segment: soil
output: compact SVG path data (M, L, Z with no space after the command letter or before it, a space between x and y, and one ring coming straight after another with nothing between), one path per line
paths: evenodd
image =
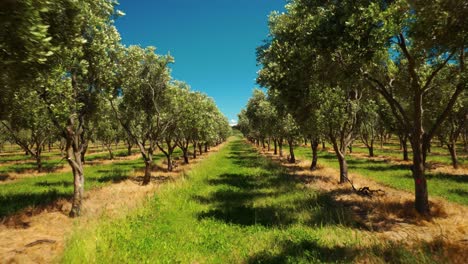
M431 210L431 217L427 218L419 215L414 208L414 194L409 192L385 186L355 173L350 172L349 177L357 189L368 186L370 190L378 191L371 197L359 195L354 191L349 183L339 185L339 171L328 167L320 167L314 171L310 171L310 161L298 161L294 164L290 164L286 159L273 155L273 153L258 149L264 155L288 168L290 172L301 180L309 187L330 194L338 205L350 209L355 220L360 224L362 231L374 236L379 240L383 240L406 244L410 246L418 245L425 243L434 250L442 250L447 257L454 263L465 263L468 258L468 207L450 202L440 198L430 198ZM448 166L444 166L443 170L454 172Z
M161 162L150 184L145 186L140 185L143 171L138 171L128 180L98 189L88 191L84 200L81 217L73 219L68 217L68 213L71 208L71 203L67 200L61 200L42 208L30 208L8 218L0 224L0 263L50 263L58 260L65 247L67 238L77 228L82 228L97 223L101 217L121 217L142 205L148 198L155 194L163 182L175 180L182 176L207 155L198 156L196 160L191 159L190 164L185 165L180 162L173 172L166 172L164 168L164 162ZM209 155L218 151L222 145L210 149Z

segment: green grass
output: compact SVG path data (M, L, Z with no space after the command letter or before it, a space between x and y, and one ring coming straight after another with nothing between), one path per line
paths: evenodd
M452 161L449 153L447 148L442 148L434 144L431 148L431 153L428 153L427 160L430 163L441 163L447 165L451 165ZM403 152L399 149L399 145L394 143L387 143L383 145L387 148L381 149L379 144L374 145L374 156L390 157L397 158L403 160ZM462 147L460 144L457 149L458 157L458 161L460 165L466 164L467 156L463 154ZM368 148L361 146L353 146L353 152L357 152L361 153L368 154ZM412 154L410 145L408 143L408 156L411 161Z
M61 198L71 198L73 193L73 177L71 172L66 172L62 173L50 173L44 176L25 178L13 182L0 185L0 218L13 214L27 207L31 207L47 205ZM144 162L140 159L135 160L121 161L117 161L112 164L85 166L85 189L88 190L124 180L136 169L144 168ZM161 152L153 156L156 163L165 157Z
M349 168L349 172L356 173L388 186L398 189L414 192L414 181L409 166L391 164L384 161L378 161L354 157L347 155L347 160ZM429 195L441 197L453 202L465 205L468 205L468 175L450 175L439 173L435 173L427 172L428 185ZM339 169L339 165L335 155L327 152L320 151L318 163L323 166ZM311 159L311 152L310 148L304 147L297 147L295 152L299 159Z
M24 155L14 155L10 156L6 156L2 157L3 162L14 161L23 161L20 163L14 164L2 165L2 162L0 160L0 173L8 173L13 172L18 173L22 173L33 170L37 170L37 164L35 160L30 156ZM55 170L64 166L68 166L65 160L61 157L59 152L50 152L52 153L43 154L42 161L43 171L53 172ZM109 152L98 152L96 153L92 153L85 155L85 161L109 160ZM119 149L114 151L114 157L124 157L128 154L126 149ZM133 150L133 154L140 153L136 150Z
M94 227L87 227L83 230L77 230L68 242L62 261L66 263L269 263L346 263L368 258L382 262L433 263L424 248L411 252L400 246L386 244L372 239L360 232L356 224L350 218L347 210L332 200L331 195L306 188L302 182L287 173L285 169L258 154L237 137L225 147L196 166L185 178L165 185L139 209L121 219L103 219Z

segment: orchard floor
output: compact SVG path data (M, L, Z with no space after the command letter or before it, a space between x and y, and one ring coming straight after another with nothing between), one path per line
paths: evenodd
M315 172L308 172L305 164L286 165L273 156L265 157L239 137L234 137L216 153L200 163L178 180L160 186L152 197L134 209L116 217L111 214L100 218L92 224L74 226L67 241L64 253L57 261L68 263L290 263L346 263L350 262L367 263L462 263L468 258L466 207L443 201L433 201L433 219L423 219L414 215L409 202L410 193L389 188L363 179L362 185L372 183L372 188L382 188L385 192L382 197L366 198L358 196L345 187L336 185L336 169L323 168ZM436 226L440 227L437 232L433 231Z
M172 172L165 171L163 162L157 162L157 172L153 172L152 183L146 186L141 186L141 178L144 169L135 170L134 175L130 175L122 180L117 180L112 184L86 191L83 207L83 216L72 220L67 215L71 207L70 200L61 198L48 205L35 208L27 208L4 219L3 223L0 223L0 263L49 263L60 262L60 258L67 244L67 240L74 231L83 228L88 228L97 224L103 219L119 219L131 213L137 208L144 206L146 200L150 197L164 184L178 179L199 162L205 160L206 154L191 161L191 165L181 165ZM139 156L135 155L118 160L114 163L110 161L89 162L87 166L100 166L104 164L117 167L126 165L118 163L124 160L134 160ZM48 177L48 173L30 176L31 177ZM212 148L212 154L216 153L219 148Z

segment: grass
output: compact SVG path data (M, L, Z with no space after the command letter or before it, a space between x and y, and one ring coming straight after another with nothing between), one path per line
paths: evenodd
M431 148L431 153L428 153L427 162L432 163L440 163L446 165L451 165L452 161L449 153L447 148L442 148L435 143ZM374 155L378 156L387 157L397 158L403 160L403 152L399 148L399 144L391 142L384 144L385 148L381 149L379 144L374 145ZM458 161L460 165L466 164L467 156L463 154L463 149L461 144L457 145ZM368 149L360 144L356 144L353 147L353 152L368 154ZM411 161L412 156L411 147L408 143L408 156Z
M48 205L59 199L63 198L67 199L72 197L73 191L73 179L71 171L61 173L50 173L46 175L38 177L29 177L9 183L0 185L0 218L13 214L28 207L34 207ZM134 160L116 161L112 164L85 166L85 189L89 190L124 180L136 169L144 168L144 162L140 159ZM155 162L161 160L164 156L161 152L153 156ZM19 167L24 165L15 165Z
M24 155L13 155L11 156L6 156L2 157L3 162L22 161L21 163L14 164L2 165L2 161L0 161L0 173L24 173L29 171L33 171L37 170L37 164L35 160L30 156ZM61 157L59 152L52 152L48 153L42 157L42 161L43 171L48 172L52 172L57 169L67 165L66 161ZM109 156L108 152L99 152L97 153L92 153L85 155L85 161L109 160ZM114 151L114 157L124 157L128 155L127 150L120 149ZM133 154L137 153L139 152L133 149Z
M371 179L388 186L398 189L414 192L414 181L408 165L399 165L391 164L385 161L379 161L362 158L353 157L350 155L346 155L350 173L357 173L363 176ZM427 172L428 185L429 195L441 197L453 202L468 206L468 175L453 175L438 173ZM335 155L327 152L321 151L319 155L318 165L339 169L339 165ZM298 157L304 159L311 159L311 152L310 148L304 147L297 147L295 152Z
M95 226L76 231L68 242L62 261L66 263L249 263L344 263L356 261L418 263L430 263L435 262L427 249L422 247L411 251L400 245L392 245L374 239L360 231L356 224L350 217L347 209L334 202L330 195L310 189L280 166L259 155L249 146L237 137L217 153L200 163L182 179L165 185L139 209L121 219L104 219Z

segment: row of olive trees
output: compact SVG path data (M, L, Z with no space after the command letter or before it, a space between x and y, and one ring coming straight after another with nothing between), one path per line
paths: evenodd
M372 156L373 140L381 127L398 135L404 146L409 141L412 153L413 163L411 168L415 185L415 208L422 214L429 214L428 194L425 173L425 163L432 139L436 136L449 147L456 167L455 143L460 134L466 133L466 91L468 80L465 54L467 50L468 6L461 1L444 0L440 1L326 1L292 0L286 7L286 13L273 13L270 17L270 32L268 41L258 49L258 62L263 66L259 73L257 82L267 88L272 98L279 98L280 104L312 140L320 136L325 137L332 144L340 164L340 183L347 180L346 150L359 135L369 147Z
M80 216L84 189L84 156L94 132L104 141L111 142L121 126L129 143L138 146L146 166L144 184L149 184L153 152L157 147L168 156L168 167L172 166L171 157L175 145L181 145L187 158L187 143L211 145L224 140L229 132L228 122L221 114L212 100L202 94L189 91L186 85L171 80L169 66L174 60L169 56L156 55L154 48L128 47L121 44L119 34L113 21L124 13L116 9L117 2L113 0L59 0L55 1L41 0L23 0L19 1L0 1L2 35L0 33L0 126L9 132L10 141L14 141L39 160L42 146L52 134L58 134L64 143L64 155L73 172L74 182L74 192L70 216Z

